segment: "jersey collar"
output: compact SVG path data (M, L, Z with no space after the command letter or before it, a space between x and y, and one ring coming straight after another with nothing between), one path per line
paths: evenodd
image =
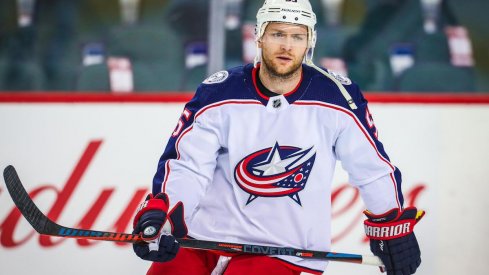
M257 98L263 103L266 105L270 98L270 97L266 95L260 90L258 85L257 82L257 72L260 66L260 63L256 68L251 65L247 66L251 66L252 70L248 70L251 75L252 82L254 91L258 96ZM291 91L288 92L284 94L284 97L291 103L297 99L302 95L306 88L303 81L304 77L304 66L303 64L303 69L301 73L301 78L299 82L295 88Z

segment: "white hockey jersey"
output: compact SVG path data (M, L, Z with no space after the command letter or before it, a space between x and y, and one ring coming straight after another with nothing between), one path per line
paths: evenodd
M392 165L376 135L376 129L364 98L357 85L344 78L336 77L349 92L358 108L351 110L337 83L314 68L304 65L301 82L293 92L269 98L258 90L255 77L255 69L251 64L214 74L200 85L193 99L187 104L160 160L153 184L153 193L165 192L169 195L171 207L181 200L184 204L186 221L190 236L197 239L279 246L326 251L330 250L331 204L331 186L336 160L341 161L343 168L348 172L351 184L358 188L367 207L371 212L379 214L393 208L402 206L401 175L398 169ZM277 256L282 260L303 270L316 273L324 271L327 261L309 260L288 256Z

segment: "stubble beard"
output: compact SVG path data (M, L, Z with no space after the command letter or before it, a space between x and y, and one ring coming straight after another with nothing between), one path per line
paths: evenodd
M265 55L262 52L262 61L266 71L269 75L270 77L284 80L288 79L292 77L298 73L302 65L302 61L301 60L295 61L294 62L290 67L283 72L279 72L279 65L277 65Z

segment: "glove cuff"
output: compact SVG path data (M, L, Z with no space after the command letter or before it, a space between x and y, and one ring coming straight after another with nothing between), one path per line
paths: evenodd
M169 200L166 194L162 193L158 193L154 198L152 194L149 194L146 200L139 205L136 216L134 217L133 224L133 228L135 228L139 220L143 214L147 212L152 210L161 211L165 213L165 215L168 211L169 205Z
M183 238L187 236L188 232L184 217L184 207L182 202L178 202L172 209L169 213L168 216L169 216L168 221L170 222L171 228L171 234L177 238Z
M425 211L421 210L418 211L416 207L409 207L402 210L397 208L392 209L383 214L377 215L365 210L364 212L368 219L364 221L364 226L367 237L374 240L389 240L403 237L412 233L415 225L424 215Z
M414 226L416 223L416 219L409 219L407 220L401 220L393 222L383 223L375 223L368 220L364 220L365 233L370 239L379 240L389 240L398 238L403 237L413 232Z

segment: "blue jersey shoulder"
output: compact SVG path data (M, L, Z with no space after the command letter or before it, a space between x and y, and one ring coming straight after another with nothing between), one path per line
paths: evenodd
M351 97L357 106L366 103L366 101L358 85L348 78L338 73L319 67L318 69L308 66L304 66L305 74L310 76L311 82L308 93L304 99L311 100L317 100L341 106L350 109L350 107L345 96L341 91L341 85Z
M237 99L248 99L253 98L244 84L248 76L247 75L248 65L244 66L240 66L214 73L202 82L197 89L193 100L198 100L201 106L206 106L213 103L226 100Z

